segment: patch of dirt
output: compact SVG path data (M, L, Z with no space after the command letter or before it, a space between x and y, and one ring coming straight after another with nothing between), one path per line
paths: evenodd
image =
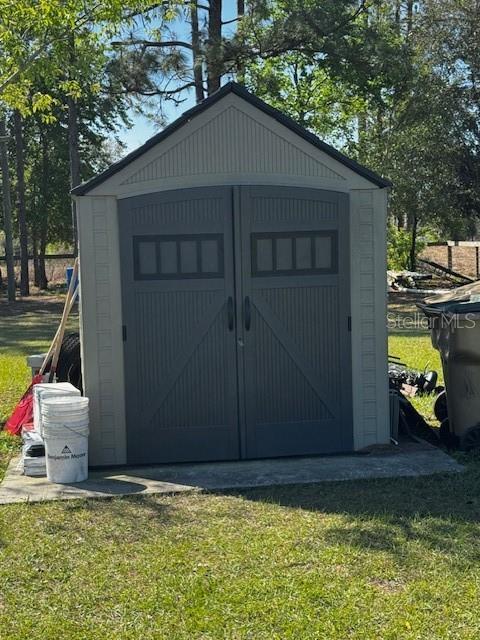
M369 580L370 584L385 593L397 593L401 591L405 586L402 581L396 579L392 579L374 578Z

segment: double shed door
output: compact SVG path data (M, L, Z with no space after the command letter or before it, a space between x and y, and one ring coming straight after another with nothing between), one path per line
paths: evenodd
M350 334L349 329L349 276L348 197L341 193L291 188L253 187L214 187L149 194L119 201L119 226L121 246L128 462L141 463L222 460L325 453L352 450Z

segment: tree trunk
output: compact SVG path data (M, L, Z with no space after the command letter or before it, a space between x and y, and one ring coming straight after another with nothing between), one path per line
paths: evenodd
M79 143L78 107L74 97L69 94L66 99L68 111L68 139L70 172L70 187L72 189L80 184L81 180ZM78 256L78 239L76 209L76 203L72 197L71 202L72 228L73 254ZM73 70L76 62L75 41L75 35L72 30L69 35L69 48L70 68Z
M24 153L23 124L22 117L19 111L15 110L14 115L14 128L15 134L16 156L17 189L18 209L18 215L21 267L20 290L22 296L29 296L29 290L28 233L26 219L25 188L25 170Z
M395 0L395 8L394 21L398 32L400 30L401 14L401 0Z
M38 285L40 289L47 290L48 282L45 269L45 257L47 241L48 221L48 172L49 168L48 157L48 144L45 132L41 132L41 147L42 151L41 162L42 171L41 178L41 189L40 200L41 206L40 229L39 245L38 266Z
M413 24L413 6L414 0L408 0L407 3L407 35L411 32Z
M193 67L193 72L195 87L196 102L199 103L204 100L203 73L203 64L201 52L199 27L198 20L198 12L196 2L192 2L190 6L191 16L191 37L192 45Z
M40 278L39 271L38 243L37 234L36 228L33 229L32 236L32 250L33 258L34 280L34 286L39 287Z
M3 214L4 220L5 244L5 252L7 271L7 287L8 299L11 303L15 301L15 279L13 249L13 235L11 213L10 179L8 161L7 143L6 126L4 118L0 116L0 160L2 175Z
M367 133L367 113L360 111L357 116L357 131L359 147L360 145L361 147Z
M72 189L81 183L80 166L79 142L78 123L78 109L75 100L70 96L67 97L68 117L68 139L69 151L70 173L70 185ZM73 197L71 201L72 218L73 252L75 256L78 254L78 238L76 212L76 204Z
M241 84L245 84L245 64L243 60L239 59L237 66L237 81ZM240 20L245 14L245 0L237 0L237 16Z
M415 213L413 216L411 230L411 236L410 259L410 267L411 271L416 271L416 247L417 241L418 219Z
M222 0L210 0L208 31L208 44L207 67L207 85L208 95L210 95L219 89L222 73L223 66L221 57L222 55Z
M38 267L39 283L38 285L41 290L48 290L48 282L46 274L45 263L45 257L47 241L47 221L45 216L45 219L42 218L42 224L40 232L40 241L38 261Z

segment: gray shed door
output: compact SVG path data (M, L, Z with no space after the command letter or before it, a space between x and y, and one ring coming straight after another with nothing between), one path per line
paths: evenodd
M348 451L352 446L350 336L349 331L349 282L348 197L340 193L288 188L250 187L222 187L183 190L135 197L119 201L125 353L128 462L133 463L219 460Z
M240 189L237 252L242 253L241 300L237 297L238 305L242 304L241 373L245 434L242 440L243 456L248 458L336 452L352 450L350 320L348 195L335 192L271 187L245 187Z

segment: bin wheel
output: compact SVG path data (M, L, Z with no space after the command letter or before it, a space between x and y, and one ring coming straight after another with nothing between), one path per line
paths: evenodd
M460 448L464 451L468 451L480 448L480 426L476 426L471 428L462 436Z
M440 433L440 440L444 446L445 446L449 449L455 449L458 445L458 437L451 433L449 420L450 419L446 418L441 422L439 431Z
M448 416L446 392L443 390L437 397L434 404L434 413L439 422L442 423Z

